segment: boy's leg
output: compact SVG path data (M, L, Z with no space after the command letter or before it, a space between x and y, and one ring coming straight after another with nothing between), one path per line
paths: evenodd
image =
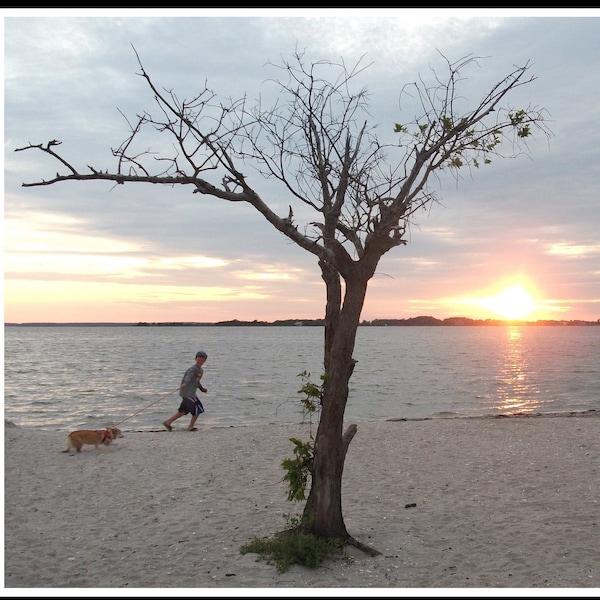
M178 412L174 414L171 418L167 419L163 424L169 431L171 430L171 426L172 422L178 419L186 414L185 412L178 411Z

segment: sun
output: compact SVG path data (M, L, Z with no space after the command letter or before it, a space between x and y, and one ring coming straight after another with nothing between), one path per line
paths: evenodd
M487 307L505 319L510 320L518 320L523 319L532 313L536 308L536 303L530 294L518 284L506 288L495 296L487 299L486 303Z

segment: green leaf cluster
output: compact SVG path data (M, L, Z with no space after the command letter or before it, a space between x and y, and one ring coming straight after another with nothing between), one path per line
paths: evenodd
M312 439L308 442L303 442L296 438L289 438L294 445L294 449L295 459L287 458L282 461L282 466L286 473L282 479L288 482L288 501L301 501L306 499L305 491L308 482L308 478L311 472L314 455L314 445Z
M461 131L467 123L467 119L462 117L458 123L452 115L440 115L437 120L426 123L416 123L409 125L415 128L412 133L408 126L400 123L394 123L394 132L402 136L409 136L421 145L421 151L428 151L441 141L445 144L439 149L443 165L457 170L468 164L478 169L481 164L487 165L492 163L490 156L496 154L498 148L502 142L502 129L511 127L515 129L517 137L523 139L532 135L531 123L535 120L526 110L521 109L513 112L508 112L508 121L496 128L489 128L482 126ZM455 136L450 145L445 140L447 135ZM473 153L473 157L468 156Z
M320 386L311 381L311 373L305 370L297 376L303 378L303 385L298 391L299 394L304 394L306 397L300 400L304 408L305 414L310 417L320 409L321 403L323 396L323 387L326 377L325 373L320 376L321 382Z
M282 461L282 466L285 472L283 479L288 483L288 501L301 501L306 499L306 490L312 470L314 455L314 439L311 433L310 440L305 442L295 438L289 438L294 445L294 458L287 458ZM305 413L305 418L308 414L312 425L312 416L320 410L321 402L323 395L323 385L327 376L321 375L321 385L316 384L310 380L311 373L306 370L297 375L303 379L303 384L298 392L306 396L301 400Z
M311 568L316 568L329 556L343 553L343 545L339 540L322 538L302 530L299 526L291 529L287 529L269 538L256 538L241 548L241 554L256 553L259 560L264 560L267 564L275 565L279 573L285 572L291 566L295 564Z
M529 137L531 134L531 129L530 125L526 123L528 116L527 112L522 109L508 115L512 125L517 129L517 136L521 138Z

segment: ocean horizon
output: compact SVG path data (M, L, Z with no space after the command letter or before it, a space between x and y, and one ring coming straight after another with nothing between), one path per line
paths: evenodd
M469 317L447 317L442 319L430 316L419 316L406 318L378 318L370 321L364 320L359 323L359 327L368 326L467 326L471 325L480 326L522 326L526 325L539 326L553 326L560 325L573 326L600 325L600 318L594 321L577 319L565 320L512 320L487 318L482 320ZM313 319L294 318L270 321L256 320L241 320L237 319L211 322L185 321L170 321L150 322L146 321L124 322L5 322L4 326L86 326L90 327L101 326L171 326L175 327L180 326L296 326L324 326L324 319Z

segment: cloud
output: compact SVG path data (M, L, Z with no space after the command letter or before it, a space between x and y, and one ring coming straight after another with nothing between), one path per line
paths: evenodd
M285 239L252 208L191 194L191 189L94 183L68 183L38 188L22 188L21 183L54 176L57 166L43 156L14 149L59 138L66 158L80 165L106 169L114 165L110 150L123 142L136 115L155 108L139 69L134 48L156 84L182 98L191 98L207 85L223 97L269 98L273 93L265 81L280 72L271 65L304 50L309 59L343 60L350 66L362 57L369 66L360 76L372 95L371 117L381 136L394 140L393 122L408 122L416 109L399 98L404 83L442 71L446 57L454 61L468 55L482 57L467 74L464 103L474 102L515 66L531 60L536 80L513 95L514 106L545 106L551 115L554 138L540 137L530 145L531 155L496 161L489 167L432 180L441 201L419 215L410 232L408 245L385 255L370 286L364 318L412 316L416 306L443 316L443 297L456 297L525 269L552 298L587 299L568 303L572 317L597 318L598 277L596 240L599 220L600 145L595 127L599 115L600 72L592 67L600 49L600 22L596 17L529 16L525 10L512 15L502 11L404 10L337 11L275 12L271 17L257 11L236 16L224 9L203 17L147 12L107 17L81 11L74 16L33 16L29 13L5 17L5 287L10 295L13 286L40 285L42 281L87 282L97 292L105 282L131 303L165 297L160 314L179 314L181 297L208 303L213 317L226 302L224 313L241 318L275 313L301 317L321 318L323 311L323 288L316 259ZM269 203L286 213L289 201L286 192L248 172L252 183ZM300 303L315 313L294 315ZM7 304L7 316L18 312L18 305ZM82 314L93 300L82 300Z

